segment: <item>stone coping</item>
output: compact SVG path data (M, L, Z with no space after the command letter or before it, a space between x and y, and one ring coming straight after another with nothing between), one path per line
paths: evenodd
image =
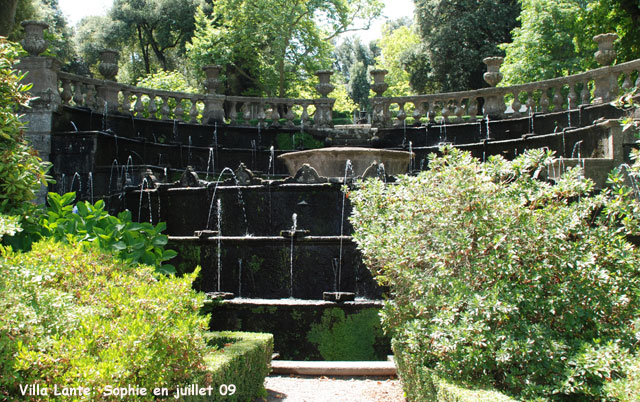
M284 374L307 375L320 376L318 375L333 376L397 376L396 364L392 361L302 361L272 360L271 365L273 374Z

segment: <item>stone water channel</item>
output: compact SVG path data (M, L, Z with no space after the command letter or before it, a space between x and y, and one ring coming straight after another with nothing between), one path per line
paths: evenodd
M112 214L128 208L138 221L166 222L171 247L180 253L174 262L180 272L191 272L197 264L203 268L195 287L216 297L207 307L212 313L211 328L274 332L276 350L284 359L311 360L323 358L311 334L329 330L326 323L353 323L353 335L375 331L373 320L354 317L369 317L381 307L385 290L377 286L351 239L350 206L341 187L353 186L358 176L375 177L393 185L394 175L428 170L428 156L445 143L468 150L481 159L497 154L511 159L527 149L543 147L555 152L560 159L539 177L554 181L568 167L578 165L602 188L609 169L629 163L628 152L635 142L615 121L624 114L607 102L639 82L640 60L613 66L610 57L597 57L604 67L574 76L511 87L497 88L499 59L487 59L487 82L494 87L475 91L396 98L384 97L384 71L375 70L372 126L332 126L331 71L319 71L318 99L234 97L217 94L219 66L207 66L207 93L199 95L153 90L124 85L113 81L118 69L112 53L106 51L101 69L105 80L62 73L55 60L37 55L40 49L25 47L32 55L23 58L17 68L28 72L38 98L26 112L28 135L42 156L54 162L53 175L57 182L48 190L60 192L76 191L80 200L104 199ZM388 340L381 335L373 338L369 358L384 359L389 350ZM302 137L312 139L317 151L300 149ZM403 155L398 161L385 160L385 154ZM326 167L315 158L325 154Z

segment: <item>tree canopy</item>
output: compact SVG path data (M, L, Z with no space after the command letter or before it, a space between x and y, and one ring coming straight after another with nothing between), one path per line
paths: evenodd
M328 67L330 63L331 40L341 33L368 27L371 20L380 14L381 4L378 0L360 0L348 2L344 0L258 0L254 1L236 0L218 0L210 17L200 10L196 16L196 32L188 47L189 57L197 67L212 63L225 66L227 93L244 93L251 92L271 95L286 96L296 84L307 82L315 70Z
M598 67L593 55L598 48L591 38L599 33L616 32L619 36L618 63L640 57L640 3L626 0L521 0L522 10L519 19L521 26L512 30L513 42L501 46L507 53L501 70L504 75L503 85L522 83L573 74L593 68Z
M442 91L455 91L480 88L486 86L481 75L487 70L482 62L483 58L501 53L496 45L510 41L510 32L517 24L516 19L520 11L519 0L415 0L416 8L416 18L425 55L422 59L429 61L430 65L425 71L429 73L428 80L435 89Z

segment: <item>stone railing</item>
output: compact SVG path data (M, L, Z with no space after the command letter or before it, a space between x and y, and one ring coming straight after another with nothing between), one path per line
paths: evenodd
M409 113L415 124L420 124L420 118L426 118L431 122L458 122L488 118L502 119L537 113L556 112L576 108L580 105L608 102L614 99L622 92L640 84L640 76L632 83L633 72L640 72L640 59L610 67L616 56L612 46L613 41L618 37L614 34L605 34L594 37L600 48L595 54L595 58L604 67L575 75L525 84L506 87L496 87L502 78L499 68L503 60L499 57L491 57L484 60L488 70L484 75L485 81L493 87L470 91L399 97L385 97L381 96L388 86L384 81L385 70L371 70L374 81L372 88L378 95L372 99L373 112L372 125L376 127L404 126Z
M221 123L235 125L251 125L279 127L296 127L294 120L299 120L299 127L332 128L332 112L335 99L326 97L333 89L330 79L332 70L317 71L319 82L315 87L321 97L314 99L269 98L235 96L227 96L217 93L222 66L210 65L203 67L206 77L206 94L196 94L157 90L121 84L114 81L118 68L116 51L109 49L102 52L99 68L104 80L79 76L59 71L59 64L52 59L38 56L47 47L42 34L47 25L34 21L24 21L26 36L22 46L32 55L22 59L18 67L29 72L28 78L34 85L34 94L53 106L62 105L85 107L100 113L118 113L153 119L203 124ZM372 100L372 126L381 128L406 125L408 117L413 117L413 125L421 125L426 118L429 122L452 123L486 118L503 119L536 113L557 112L576 108L581 105L611 101L623 91L640 85L640 76L632 83L633 75L640 71L640 59L617 65L611 66L616 56L613 46L616 34L604 34L593 37L599 48L594 57L603 67L577 75L506 87L495 87L503 79L499 69L503 59L499 57L486 58L487 71L484 75L485 81L492 87L469 91L398 97L382 97L389 84L384 82L386 70L371 70L373 81L371 88L377 94Z
M318 71L319 84L315 86L322 97L313 99L269 98L234 96L226 96L216 92L220 84L219 76L222 66L210 65L204 66L206 93L198 94L151 89L122 84L115 81L118 70L117 51L110 49L103 50L98 68L104 79L98 79L61 72L59 63L50 58L38 56L48 47L43 34L48 25L35 21L24 21L27 34L22 44L30 56L22 58L17 68L29 72L26 80L34 85L33 94L42 99L46 98L52 108L62 105L87 108L98 113L117 113L159 120L171 120L197 124L228 123L234 125L259 125L264 127L268 120L271 127L295 127L294 120L299 119L299 127L332 128L332 111L335 100L326 96L334 89L329 80L332 72L328 70Z

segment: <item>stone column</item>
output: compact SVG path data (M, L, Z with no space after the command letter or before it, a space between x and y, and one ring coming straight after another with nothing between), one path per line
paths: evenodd
M500 67L504 60L502 57L488 57L482 60L487 66L487 71L483 75L484 80L492 87L494 87L502 80L503 76L499 71ZM498 95L493 96L489 96L485 99L484 108L484 115L491 117L501 117L505 109L505 105L503 97Z
M598 45L598 50L594 54L596 61L604 67L608 67L612 64L616 57L616 53L613 47L613 43L618 37L618 35L614 33L606 33L595 36L593 39ZM610 101L617 95L617 82L614 74L609 74L604 77L595 80L594 103L602 103Z
M223 107L225 96L217 93L218 88L220 85L219 75L222 68L220 65L207 65L203 67L203 69L206 75L206 83L207 93L204 100L205 106L203 113L203 122L209 124L216 122L221 124L224 120L224 111Z
M333 73L333 70L318 70L315 74L318 78L319 82L314 88L320 93L321 98L314 101L316 108L314 119L314 124L316 128L333 128L332 111L335 100L327 97L329 93L333 91L335 87L330 82L330 78Z
M387 70L379 69L370 70L370 75L372 76L374 81L370 88L377 94L371 99L372 109L372 118L371 123L372 127L386 127L390 125L390 119L388 105L382 97L383 93L387 90L389 85L385 81L385 77L388 72Z
M21 119L26 125L25 131L27 139L45 162L50 160L51 146L51 133L54 115L59 109L62 103L58 88L58 73L60 69L60 64L56 59L48 57L41 57L40 54L45 51L48 45L44 38L44 29L49 28L46 23L35 21L23 21L22 25L26 34L21 44L30 55L20 59L14 67L23 73L27 73L21 83L33 85L29 93L33 98L30 102L30 108L20 111L24 114ZM46 196L46 188L43 188L38 195L37 202L44 203Z
M119 106L118 95L119 89L116 84L115 78L118 72L118 52L113 49L105 49L101 52L100 59L100 63L98 66L98 70L105 79L102 85L98 89L98 98L105 102L107 107L107 112L116 112ZM98 105L100 109L104 105Z

